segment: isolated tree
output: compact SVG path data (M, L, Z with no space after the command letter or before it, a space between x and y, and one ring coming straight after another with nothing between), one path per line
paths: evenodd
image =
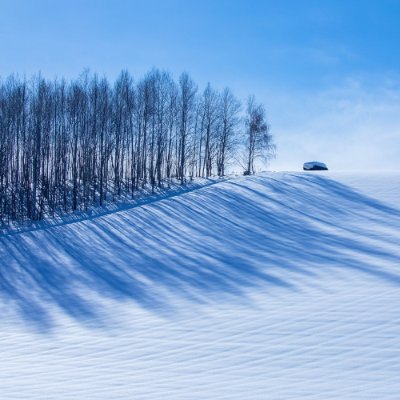
M247 169L245 170L245 174L254 174L255 170L254 165L256 159L259 158L267 161L273 154L275 148L272 142L272 138L266 118L265 107L261 104L257 103L254 96L250 96L247 103L246 117L245 121L246 131Z

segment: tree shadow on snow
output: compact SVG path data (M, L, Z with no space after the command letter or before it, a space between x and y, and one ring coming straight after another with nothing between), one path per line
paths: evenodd
M15 307L23 320L47 332L54 325L52 309L58 308L71 317L82 322L101 320L101 298L106 297L132 301L149 310L162 313L172 312L174 296L198 303L215 301L221 296L245 298L248 287L259 287L267 293L269 288L287 291L301 290L302 283L317 284L319 276L327 271L339 271L350 270L395 285L400 285L400 274L380 265L400 265L400 255L392 250L399 242L400 211L362 194L334 180L318 175L286 175L286 179L269 177L249 177L229 181L150 205L79 223L0 237L0 294L10 307Z

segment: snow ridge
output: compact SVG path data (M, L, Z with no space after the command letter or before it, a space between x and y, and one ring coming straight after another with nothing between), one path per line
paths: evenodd
M6 399L77 399L157 399L397 399L400 388L398 373L400 369L400 270L400 241L399 176L382 174L377 180L364 175L296 173L270 173L262 175L232 179L159 201L84 221L0 237L0 295L2 300L0 392Z

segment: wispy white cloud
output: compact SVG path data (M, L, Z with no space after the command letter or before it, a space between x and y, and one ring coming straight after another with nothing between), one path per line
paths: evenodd
M285 95L279 96L270 108L270 118L278 149L276 160L272 164L273 169L299 169L304 161L317 160L327 162L332 169L400 170L400 92L397 79L388 79L379 85L356 79L350 79L340 85L318 92L293 93L289 96Z

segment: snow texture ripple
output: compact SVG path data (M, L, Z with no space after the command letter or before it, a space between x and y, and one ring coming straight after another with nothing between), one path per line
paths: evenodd
M396 174L291 173L287 172L236 178L141 206L83 221L0 237L1 360L0 371L0 399L342 399L400 399L400 177Z

